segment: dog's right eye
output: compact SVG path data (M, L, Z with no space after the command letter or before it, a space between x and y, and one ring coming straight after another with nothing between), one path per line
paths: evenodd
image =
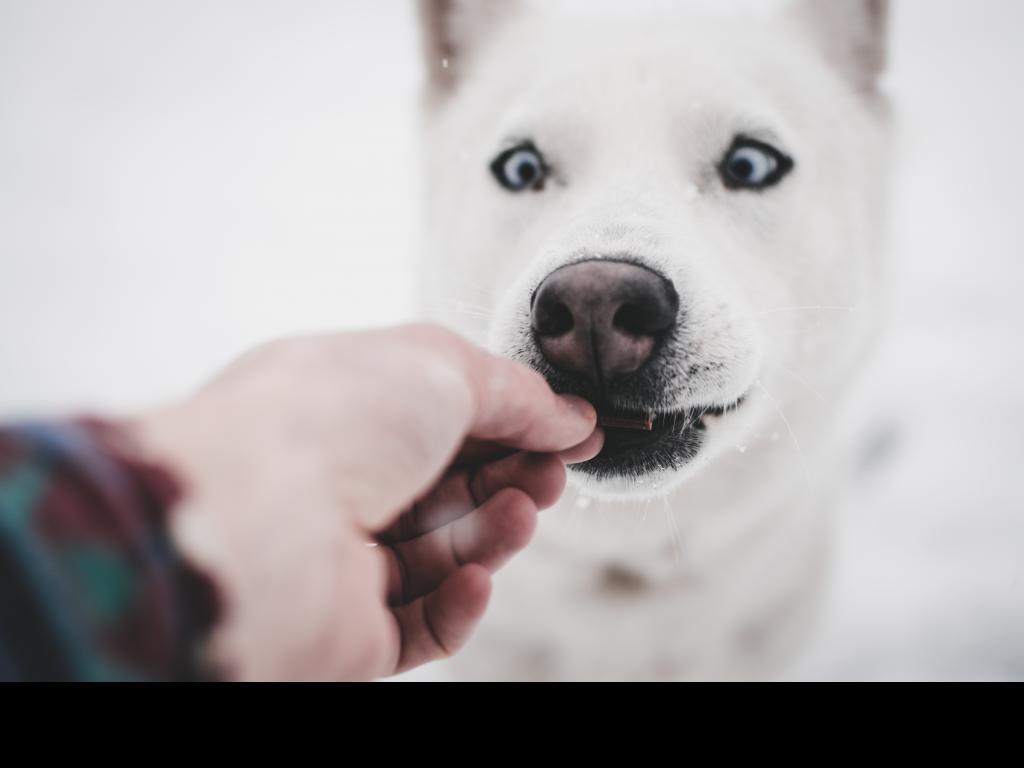
M543 189L544 181L549 171L543 157L532 142L527 141L505 150L495 158L490 167L493 175L505 189L516 192L531 189L538 191Z

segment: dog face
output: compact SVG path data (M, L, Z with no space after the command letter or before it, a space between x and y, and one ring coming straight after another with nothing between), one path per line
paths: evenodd
M770 16L713 12L688 3L550 9L522 3L433 2L423 3L430 81L426 130L427 254L423 276L434 313L499 351L543 372L556 391L582 394L606 417L638 423L652 416L652 429L608 428L602 455L574 469L591 490L611 495L668 489L784 413L799 413L810 393L834 392L854 371L871 330L879 211L883 110L874 86L881 67L881 2L803 3Z

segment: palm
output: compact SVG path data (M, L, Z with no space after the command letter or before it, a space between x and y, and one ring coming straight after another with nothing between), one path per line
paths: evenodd
M386 561L386 609L392 614L394 631L385 640L391 650L381 674L394 674L435 659L449 656L464 644L488 602L491 574L527 544L535 527L538 511L556 502L566 481L563 460L556 455L519 452L493 460L469 464L457 462L424 497L408 508L394 524L380 535L377 550ZM476 449L462 452L460 459L464 459Z

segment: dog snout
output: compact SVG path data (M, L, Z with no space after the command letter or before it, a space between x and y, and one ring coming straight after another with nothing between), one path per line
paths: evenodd
M532 326L542 353L549 363L557 369L583 376L599 389L614 378L637 371L652 355L659 340L669 333L675 324L679 306L678 294L671 282L650 269L636 264L608 259L593 259L572 264L553 271L539 286L533 296Z

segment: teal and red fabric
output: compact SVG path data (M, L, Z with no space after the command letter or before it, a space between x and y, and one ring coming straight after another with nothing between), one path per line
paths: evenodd
M0 680L96 680L201 679L207 676L198 660L197 649L217 617L217 599L213 586L179 557L168 534L167 519L182 490L168 471L140 459L122 430L113 423L92 418L65 422L24 422L0 428Z

